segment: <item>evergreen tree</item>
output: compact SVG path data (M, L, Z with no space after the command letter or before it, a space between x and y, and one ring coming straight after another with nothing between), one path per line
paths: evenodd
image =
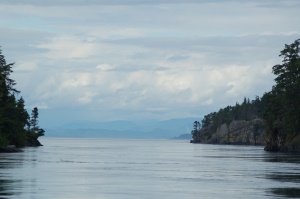
M221 108L218 112L214 112L204 116L202 123L202 129L199 123L199 129L195 128L198 127L196 121L194 123L194 129L192 132L193 138L192 142L196 143L210 139L217 130L223 123L228 125L234 120L238 120L251 121L255 119L261 118L263 114L265 109L265 105L266 97L260 98L256 96L256 99L251 101L245 97L242 104L239 104L237 101L235 106L228 106L224 108ZM257 131L254 133L255 139L258 134L258 129L254 129ZM261 126L259 126L259 129L264 128ZM215 137L218 139L218 136Z
M7 65L4 55L2 55L2 52L0 48L0 144L4 145L13 144L17 144L13 142L17 141L16 140L16 135L15 137L14 133L19 134L18 124L15 123L17 122L14 118L15 114L16 116L15 109L15 98L14 94L19 92L15 88L14 90L14 85L16 84L14 80L10 79L10 75L13 71L12 70L13 63Z
M38 120L37 122L38 114L38 108L34 109L33 120L30 120L29 116L25 108L25 103L23 98L17 99L15 95L21 93L13 87L16 85L15 80L11 79L10 76L13 71L12 69L13 63L7 64L5 58L0 48L0 148L2 151L4 146L11 145L18 147L21 147L27 145L36 146L41 144L37 140L38 137L44 135L44 130L38 127ZM33 124L34 128L30 129L30 124Z
M300 135L300 66L300 39L299 39L289 45L285 45L285 49L281 51L280 55L283 59L282 64L280 64L273 66L273 73L277 76L275 79L276 84L273 86L272 91L266 94L267 102L267 107L265 115L267 126L267 135L268 141L266 149L269 150L284 150L287 144L294 140L298 136Z
M2 56L2 51L0 48L0 84L1 82L0 88L0 92L2 97L8 96L8 95L16 93L18 93L20 92L13 87L16 85L16 81L10 78L10 74L13 72L12 67L15 64L13 63L7 64L5 58L3 54Z
M33 111L32 109L30 124L30 131L32 135L39 137L39 136L43 136L45 131L41 128L38 125L38 108L36 107L34 107Z

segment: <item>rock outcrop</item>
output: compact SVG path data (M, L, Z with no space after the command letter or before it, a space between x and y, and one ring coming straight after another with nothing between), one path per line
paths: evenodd
M217 128L217 130L213 132L210 132L209 129L201 129L200 134L203 134L199 136L201 138L199 142L201 143L220 144L224 144L247 145L265 145L265 135L264 137L265 132L263 124L263 121L260 119L255 119L250 121L240 120L233 120L229 125L227 124L223 124Z
M17 148L13 146L9 146L3 147L5 146L0 146L0 153L14 153L21 152L21 149Z
M276 151L287 152L300 153L300 135L296 135L294 138L290 139L281 139L282 135L280 135L280 131L276 130L274 131L276 132L269 133L267 137L265 149L267 151L271 151L278 152Z
M28 140L25 144L26 147L33 147L44 146L38 141L40 140L35 139L37 140Z

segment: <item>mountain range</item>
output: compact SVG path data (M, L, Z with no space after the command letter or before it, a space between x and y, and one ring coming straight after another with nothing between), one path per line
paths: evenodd
M175 118L177 119L172 119L160 121L150 120L137 121L119 120L102 122L82 121L78 121L65 124L55 128L50 128L46 129L45 137L67 137L90 138L121 138L144 139L168 139L172 138L183 139L190 139L189 135L181 136L183 134L190 134L193 127L193 123L195 120L199 121L199 118Z

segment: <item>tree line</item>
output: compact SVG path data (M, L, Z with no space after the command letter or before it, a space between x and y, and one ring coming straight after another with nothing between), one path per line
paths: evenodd
M201 140L212 135L221 124L228 124L234 120L241 120L250 121L258 118L264 121L263 122L265 131L266 145L265 149L272 151L296 150L300 151L300 38L289 45L286 44L284 49L281 51L279 56L283 58L282 63L272 67L272 73L276 76L274 85L271 91L267 92L261 97L256 97L253 101L245 98L242 104L236 103L236 106L228 106L219 110L218 112L215 112L205 115L201 123L197 121L194 122L194 129L192 130L193 142L201 142Z
M263 118L264 111L266 106L266 99L264 96L260 98L261 97L255 96L257 97L253 100L250 101L250 99L245 97L243 101L240 105L237 101L234 106L229 106L222 108L217 112L213 112L209 114L205 115L201 122L195 121L194 123L194 127L192 131L193 140L196 142L201 142L201 139L209 139L212 135L212 134L216 132L217 128L224 124L228 125L234 120L241 120L250 121L255 119L259 119ZM204 129L205 131L205 135L203 135Z
M25 108L25 102L23 97L17 98L20 93L15 87L16 83L10 76L13 72L12 68L14 63L7 64L4 56L0 48L0 144L1 150L8 146L14 146L18 148L26 146L36 146L41 145L38 140L38 137L43 136L45 131L39 127L38 122L38 108L34 107L30 116Z

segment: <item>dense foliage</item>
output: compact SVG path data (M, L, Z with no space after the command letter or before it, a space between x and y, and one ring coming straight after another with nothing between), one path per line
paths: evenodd
M282 64L280 64L273 66L273 73L278 77L274 78L276 83L270 92L265 94L267 100L267 104L264 117L266 125L267 150L290 150L286 148L288 147L300 146L300 38L290 45L285 45L285 49L281 51L280 55L283 59Z
M5 147L11 145L17 147L39 145L39 142L37 140L38 137L44 135L44 130L38 126L38 109L36 108L33 109L32 116L30 117L25 108L25 103L23 98L21 96L19 99L16 97L20 92L13 87L17 84L10 76L13 71L12 69L13 63L7 64L5 58L0 48L0 147Z
M275 84L270 92L265 93L262 97L256 97L256 99L251 101L245 98L242 104L238 104L221 109L217 112L214 112L206 115L202 121L202 128L195 128L196 121L194 123L193 138L193 142L201 142L202 137L201 133L205 132L205 136L209 136L213 134L221 124L228 124L234 120L241 120L250 121L258 118L264 120L264 127L266 132L265 136L266 140L266 150L271 150L275 151L282 150L288 150L287 148L292 144L295 146L300 146L300 39L299 39L289 45L285 45L285 49L281 51L280 55L283 59L282 64L274 65L272 72L276 75Z
M194 128L192 132L194 142L201 142L201 140L211 138L212 134L216 132L217 128L224 124L228 125L234 120L242 120L249 121L260 118L259 119L263 118L263 116L266 104L266 98L263 96L262 98L258 97L251 101L248 97L248 99L244 98L242 104L236 103L236 106L228 106L219 110L218 112L214 112L204 116L203 120L201 121L201 125L199 123L196 129L195 127L196 121L194 123ZM205 131L205 135L203 135L204 133Z

